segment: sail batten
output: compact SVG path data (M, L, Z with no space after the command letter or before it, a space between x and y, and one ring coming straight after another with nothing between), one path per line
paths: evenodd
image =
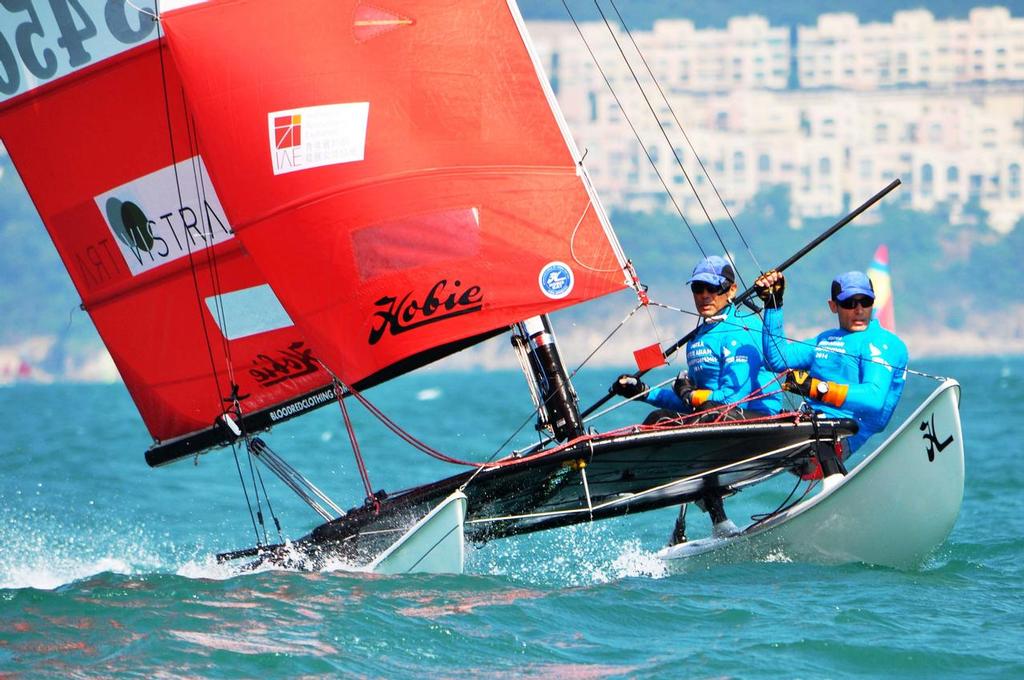
M396 0L371 4L357 0L309 0L298 13L275 0L212 1L162 15L164 29L202 138L202 153L239 238L288 313L334 373L350 384L423 363L417 356L434 357L473 338L488 336L519 321L622 289L627 284L621 251L586 180L537 63L519 29L515 8L492 0Z

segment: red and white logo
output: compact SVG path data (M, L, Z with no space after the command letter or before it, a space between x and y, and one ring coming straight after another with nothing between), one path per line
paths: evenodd
M273 173L277 175L324 166L359 161L364 158L369 102L356 102L307 107L268 113L268 122L270 149Z

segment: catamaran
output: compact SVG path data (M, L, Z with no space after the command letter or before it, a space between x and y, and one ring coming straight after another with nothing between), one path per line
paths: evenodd
M274 543L257 533L258 546L222 553L221 558L315 569L339 557L354 567L387 573L462 571L466 544L608 518L724 495L809 462L822 441L833 443L856 432L856 422L800 411L753 419L692 421L598 432L589 427L558 350L549 314L631 287L644 306L648 295L616 237L554 98L514 1L494 0L364 2L360 0L209 0L160 10L109 1L103 9L55 1L0 11L40 40L0 41L7 77L0 80L0 135L82 299L154 440L145 460L155 467L225 447L273 472L323 519L308 535ZM415 439L374 406L365 391L494 336L508 333L525 369L543 442L493 459L462 462ZM344 509L273 450L265 433L275 425L330 404L341 409L366 495ZM347 403L358 401L400 437L434 458L469 466L469 471L423 486L385 493L372 489ZM956 422L954 443L943 460L963 459L955 402L944 398L938 429ZM830 230L833 234L896 185L896 181ZM685 338L656 354L667 357L685 343Z

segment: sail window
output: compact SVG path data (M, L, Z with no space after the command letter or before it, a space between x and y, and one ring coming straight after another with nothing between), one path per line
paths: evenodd
M353 252L361 280L365 281L386 274L447 261L473 257L480 253L480 217L478 208L457 208L407 216L397 219L364 227L352 232Z
M226 339L232 340L289 327L294 325L268 284L258 286L209 297L205 301L210 312Z

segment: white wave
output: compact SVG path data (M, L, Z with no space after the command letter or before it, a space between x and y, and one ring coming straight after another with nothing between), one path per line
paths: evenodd
M250 560L243 559L219 564L213 554L189 560L176 570L176 575L194 579L226 580L239 576L275 571L297 571L268 561L262 563L255 567L249 567ZM361 572L366 570L346 562L338 558L326 560L320 572ZM306 555L296 550L288 543L285 552L280 555L284 562L301 563L306 559Z
M104 557L99 559L78 561L72 560L49 560L41 564L26 564L6 567L3 571L3 577L0 581L0 589L12 589L31 588L41 590L52 590L73 582L88 578L101 573L113 573L128 575L135 573L135 569L125 560L114 557Z
M428 388L417 391L416 398L419 401L427 401L434 400L440 397L442 393L442 390L438 388Z
M617 578L642 577L662 578L669 575L669 570L665 561L657 557L657 552L643 549L637 540L626 541L622 547L622 551L612 563L611 567Z
M667 564L656 556L657 551L644 549L639 539L630 538L623 540L617 537L609 526L598 524L585 524L552 531L544 537L533 535L529 537L509 539L489 544L480 550L469 552L466 571L522 579L536 583L550 583L560 586L582 586L605 583L625 578L638 577L661 578L669 575Z
M187 561L176 570L176 575L192 579L226 580L239 575L238 567L229 563L218 563L213 554Z

